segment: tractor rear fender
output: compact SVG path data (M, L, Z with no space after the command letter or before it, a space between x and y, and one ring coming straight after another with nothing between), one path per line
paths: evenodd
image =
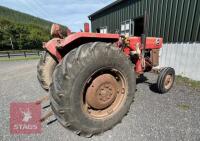
M109 42L113 43L118 41L120 36L119 34L109 34L93 33L81 32L77 32L79 33L72 34L67 37L63 39L58 38L54 38L48 42L44 44L44 46L43 47L54 57L60 62L65 55L70 51L75 48L78 47L83 44L90 42L102 41L103 42Z

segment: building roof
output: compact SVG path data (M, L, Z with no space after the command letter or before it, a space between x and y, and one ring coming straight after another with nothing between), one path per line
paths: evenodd
M116 5L121 2L125 0L116 0L116 1L106 6L99 10L88 16L89 19L91 19L91 17L92 17L110 8L114 6L115 5Z

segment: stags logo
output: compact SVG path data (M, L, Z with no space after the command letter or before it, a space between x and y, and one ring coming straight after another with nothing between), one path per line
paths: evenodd
M34 103L11 103L10 106L10 132L13 134L26 134L41 133L41 125L40 121L41 113L41 106Z
M21 111L21 112L23 115L23 119L22 120L23 122L27 122L32 118L31 114L33 114L29 111L29 107L28 110L25 112Z

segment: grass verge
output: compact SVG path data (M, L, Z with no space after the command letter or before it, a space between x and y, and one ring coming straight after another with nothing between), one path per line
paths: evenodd
M186 104L178 104L177 107L181 110L182 110L186 111L190 109L190 105Z
M200 91L200 81L191 80L191 79L184 77L178 75L177 77L176 75L176 84L178 84L188 86L192 88L199 89Z

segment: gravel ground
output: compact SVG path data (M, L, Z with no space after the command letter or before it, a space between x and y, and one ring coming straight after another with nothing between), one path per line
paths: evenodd
M187 87L175 84L172 90L166 94L161 95L155 92L153 83L156 83L157 75L146 73L147 80L142 83L138 82L135 100L131 106L130 111L126 117L124 117L123 121L112 129L102 134L88 139L86 138L80 137L62 127L58 122L56 122L48 126L44 122L41 129L43 130L41 134L31 135L11 135L9 129L9 106L11 102L28 102L34 101L40 97L46 95L46 93L40 86L36 77L36 70L37 60L30 61L6 62L0 62L0 128L0 140L3 141L15 140L24 141L29 140L33 141L40 140L82 141L86 140L95 141L113 141L125 141L123 140L132 141L134 140L139 141L176 141L174 140L183 141L189 140L194 141L200 141L200 92ZM47 108L42 112L48 112Z

